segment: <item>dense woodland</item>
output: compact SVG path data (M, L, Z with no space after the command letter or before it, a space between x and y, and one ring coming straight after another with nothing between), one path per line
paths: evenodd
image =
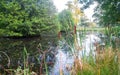
M59 22L57 18L56 11L57 11L54 5L53 4L52 0L1 0L0 3L0 36L24 36L35 35L39 35L45 32L54 33L54 35L59 28Z
M66 5L68 6L68 9L61 11L63 12L57 13L56 7L54 5L52 0L14 0L1 0L0 3L0 36L24 36L39 35L48 33L49 34L56 34L61 30L71 30L76 23L76 21L81 23L80 27L81 26L85 26L85 27L89 26L89 24L86 18L81 18L80 20L77 16L78 19L75 19L73 15L77 15L84 14L83 11L85 9L89 8L89 6L95 2L99 3L98 4L94 11L95 11L95 14L92 16L96 18L94 21L100 26L105 27L115 27L116 32L118 32L120 23L120 4L119 0L83 0L79 0L79 3L83 4L83 7L81 8L75 8L75 2L73 5L73 3L69 1ZM73 11L75 11L78 13L73 13Z

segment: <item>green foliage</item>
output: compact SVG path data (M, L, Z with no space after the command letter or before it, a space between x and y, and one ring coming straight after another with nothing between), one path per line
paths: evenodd
M73 32L74 22L74 20L72 16L72 14L69 10L65 9L67 10L64 10L58 14L58 19L60 23L60 31L64 31L63 32L62 36L65 36L63 37L70 45L72 42L72 45L74 40L72 39L74 39L73 35L70 34Z
M83 4L82 10L83 9L89 8L89 7L93 2L95 0L77 0L82 4Z
M116 25L120 20L120 14L119 16L120 13L118 9L119 1L120 0L107 0L101 1L97 0L98 4L99 2L97 9L96 7L96 15L97 13L99 15L99 17L97 16L100 20L99 21L100 24L106 26L116 26ZM101 12L99 13L98 13L97 12Z
M120 26L115 26L117 27L112 27L110 33L115 36L120 36Z
M120 12L120 4L119 0L78 0L81 2L79 3L88 4L83 6L85 7L82 8L87 8L92 4L95 2L99 3L98 4L96 8L95 9L95 14L92 16L96 17L95 21L99 23L100 26L107 26L105 27L111 26L115 26L120 23L120 14L119 16Z
M117 58L115 57L119 55L115 55L115 52L108 48L106 48L104 52L105 53L99 54L95 57L97 58L91 61L85 61L81 64L83 64L83 69L80 71L76 71L77 74L75 75L119 75L119 60L120 62L119 58ZM91 57L86 58L89 59L91 59ZM119 54L119 51L118 52Z
M83 17L81 17L81 20L79 25L83 27L88 27L89 26L89 22L87 18Z
M66 31L71 30L73 29L74 23L74 18L73 20L72 13L68 10L63 10L60 14L59 12L58 18L60 22L61 27L60 25L60 30Z
M0 2L0 31L1 31L0 35L3 36L19 36L36 35L40 35L42 32L47 30L47 31L52 29L53 27L53 31L54 31L58 29L57 22L54 22L56 9L54 5L53 4L52 0L3 0L1 1Z

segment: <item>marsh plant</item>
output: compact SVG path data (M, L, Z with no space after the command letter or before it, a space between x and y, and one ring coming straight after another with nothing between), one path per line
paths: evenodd
M38 74L33 71L30 71L30 65L28 63L28 57L29 53L27 51L25 47L24 48L23 54L24 60L24 68L22 70L21 66L18 66L18 68L14 70L14 74L17 75L36 75Z
M74 72L75 75L119 75L120 74L119 71L120 71L119 64L120 60L119 56L120 52L118 51L119 52L115 52L111 49L113 48L106 48L104 49L106 50L101 53L96 55L96 58L94 62L94 60L88 61L82 61L82 65L82 69L77 68L79 67L74 66L72 69L73 70L75 70L71 72ZM74 64L78 64L79 66L79 62L81 62L81 61L82 60L78 61ZM94 58L88 57L88 59L92 59Z
M107 37L107 38L105 37L105 41L103 41L107 44L102 45L104 44L98 43L94 43L95 49L96 50L92 50L95 52L95 56L91 55L87 56L85 55L84 54L82 58L80 57L79 59L79 54L78 56L76 52L80 52L76 49L80 49L78 50L82 51L82 49L81 45L78 45L78 42L69 40L69 38L67 38L67 41L66 41L71 51L72 56L73 54L74 60L72 67L68 64L66 64L66 69L71 73L68 75L120 75L120 50L119 52L120 48L119 47L118 48L119 44L120 39L119 38L115 38L115 42L114 39L110 37L111 38ZM65 75L61 69L60 68L60 72L59 75ZM106 39L110 38L109 39L109 40L113 40L113 42L111 41L106 40ZM78 41L82 44L82 42L81 42L82 40ZM102 39L100 40L103 40L103 36ZM82 39L84 38L83 36ZM92 49L94 49L93 47ZM74 36L73 37L74 39ZM115 46L117 47L114 47Z

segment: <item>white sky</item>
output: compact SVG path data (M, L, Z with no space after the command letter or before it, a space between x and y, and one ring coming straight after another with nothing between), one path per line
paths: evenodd
M67 6L65 4L69 1L74 1L72 0L53 0L53 1L55 5L58 10L58 12L61 12L62 10L67 8ZM90 8L86 9L84 12L84 13L90 21L93 21L92 14L93 16L94 10L93 11L94 7L98 4L96 3L92 5L91 4Z
M65 4L70 0L53 0L53 1L55 5L58 10L58 12L60 12L64 9L67 8Z
M94 13L94 9L97 5L97 3L94 3L94 4L90 6L90 8L84 10L84 13L90 21L93 21L94 18L92 16Z

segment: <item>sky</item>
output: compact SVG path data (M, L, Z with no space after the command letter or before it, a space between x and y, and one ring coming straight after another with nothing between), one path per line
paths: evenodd
M68 7L65 5L69 0L53 0L53 1L55 5L58 10L58 12L60 12L64 9Z
M62 10L67 8L67 6L65 4L69 1L74 1L72 0L53 0L54 4L56 7L58 11L59 12L63 11ZM94 9L93 11L94 7L98 4L96 3L92 5L91 4L90 8L89 8L85 10L84 9L84 13L90 21L93 21L94 17L93 19L92 16L94 13Z

